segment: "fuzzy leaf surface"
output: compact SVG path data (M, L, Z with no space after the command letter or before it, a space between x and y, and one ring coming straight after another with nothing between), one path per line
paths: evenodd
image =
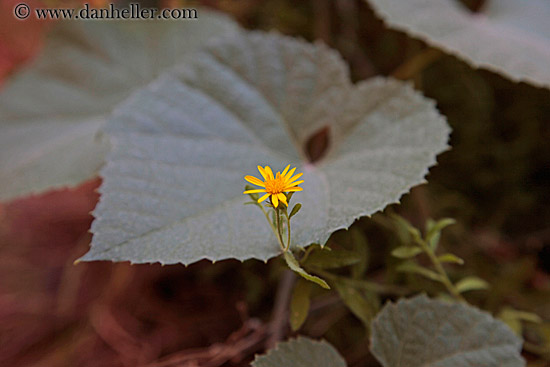
M298 337L298 338L279 343L275 348L268 351L267 354L259 356L252 363L252 367L279 367L283 366L302 367L346 367L346 363L333 346L324 341L317 341L304 337Z
M550 21L550 3L546 0L488 0L481 12L473 13L460 4L459 0L367 0L373 8L387 23L391 27L405 32L426 42L430 45L460 58L475 67L483 68L500 74L514 81L523 81L541 87L550 88Z
M395 202L413 186L423 182L429 166L434 165L436 155L447 148L449 128L430 100L423 97L406 84L393 80L378 78L354 85L350 82L346 65L337 53L320 44L311 44L281 35L258 32L242 33L236 36L217 40L197 55L195 61L178 71L165 75L136 94L115 112L108 124L109 135L115 144L103 172L102 198L94 214L92 248L83 260L128 260L133 262L190 263L206 258L211 260L256 258L266 260L281 253L276 239L258 208L242 204L250 199L243 193L245 175L259 175L256 165L268 165L279 172L288 164L298 167L296 172L303 172L303 191L292 196L292 202L302 203L301 211L292 218L292 242L294 247L304 247L314 243L324 244L333 231L348 227L356 218L374 213ZM331 145L323 158L312 165L303 150L310 136L328 125Z
M184 60L212 36L236 32L236 24L222 15L199 10L200 19L185 21L61 21L54 27L43 52L35 61L10 79L0 95L0 201L49 189L77 184L96 175L104 162L110 144L100 130L112 109L136 90L150 82L163 71Z
M522 342L509 327L489 314L466 304L449 303L430 299L422 295L406 300L401 300L394 304L390 303L386 305L372 323L372 338L371 351L384 367L521 367L526 365L520 354Z

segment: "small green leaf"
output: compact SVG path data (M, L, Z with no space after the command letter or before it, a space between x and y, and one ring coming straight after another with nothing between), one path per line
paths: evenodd
M396 270L400 272L413 273L418 274L435 281L441 282L442 280L441 276L435 272L431 270L425 268L413 263L407 262L399 265Z
M428 218L426 222L426 226L425 228L427 234L432 228L433 228L436 223L437 222L430 218Z
M438 260L443 263L453 263L462 265L464 264L464 260L459 257L455 255L450 253L446 253L438 257Z
M423 252L422 248L410 246L402 246L393 250L391 254L393 256L401 259L405 259L414 257Z
M296 339L292 339L288 341L279 343L276 347L268 351L265 355L257 356L252 363L252 367L346 367L346 363L333 346L324 341L317 341L304 337L299 337Z
M421 241L421 234L419 230L411 225L409 222L402 217L394 214L390 216L393 218L395 224L403 231L409 233L412 237L414 242L418 242Z
M441 232L437 232L430 236L429 239L426 240L426 242L430 248L434 251L436 251L438 245L440 240L441 234Z
M542 319L537 315L533 313L529 312L516 310L510 307L506 307L499 313L498 318L500 319L508 325L517 335L521 336L523 331L523 327L521 322L524 321L535 323L541 323Z
M317 267L324 269L337 268L352 265L357 263L361 260L358 253L352 251L340 249L337 250L327 251L324 249L320 249L312 252L303 264L305 266Z
M256 202L250 201L252 202L246 202L242 204L245 205L254 205L259 206L261 205Z
M289 215L289 218L291 218L298 213L298 212L301 208L303 206L299 203L297 203L292 209Z
M468 291L475 290L480 290L489 288L489 284L484 280L474 276L470 276L462 279L455 284L457 290L461 293Z
M292 295L290 306L290 324L293 331L297 331L302 326L306 319L309 311L310 305L311 282L303 279L299 279L296 283Z
M284 253L284 258L289 268L304 278L317 284L326 289L330 289L330 286L322 279L316 276L311 275L306 272L303 268L301 268L298 262L289 250Z
M438 293L436 297L437 300L448 303L456 303L456 299L452 296L447 293Z
M541 323L542 321L541 317L534 313L530 312L517 310L507 307L500 313L512 317L517 318L518 320L535 323Z
M456 220L452 218L444 218L430 225L430 229L428 233L431 232L440 232L446 227L456 223Z
M246 194L250 196L253 201L257 202L258 198L259 200L259 195L256 193L252 193L250 194ZM257 189L257 188L247 184L246 186L245 184L245 191L250 190Z
M429 229L427 232L425 240L433 250L435 250L439 241L442 229L457 222L451 218L444 218L436 222L428 224Z
M371 322L378 310L378 302L372 299L370 301L358 290L346 283L342 282L335 282L334 284L336 289L342 300L349 309L356 317L362 321L365 327L369 328ZM374 294L371 298L375 297Z

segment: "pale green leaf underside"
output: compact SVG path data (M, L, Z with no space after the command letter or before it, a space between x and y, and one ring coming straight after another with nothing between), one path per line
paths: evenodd
M148 83L160 74L163 70L183 61L208 39L213 36L235 32L237 25L223 16L200 10L198 20L174 21L73 21L59 22L50 35L43 53L29 66L10 80L0 95L0 201L52 188L76 184L95 175L104 162L105 154L109 147L108 141L100 132L106 117L116 105L128 97L132 92Z
M495 319L487 313L465 304L449 303L430 299L423 295L406 300L401 300L394 304L387 304L372 323L372 338L371 351L384 367L521 367L526 365L520 354L522 341L504 323Z
M315 341L305 337L300 337L279 343L274 349L268 351L267 354L259 356L252 363L252 367L342 367L346 367L345 361L335 349L335 348L325 341Z
M324 244L333 231L347 227L358 217L371 214L398 200L411 187L423 182L429 166L434 165L436 154L447 148L449 128L432 103L401 82L379 78L354 85L350 83L346 66L339 55L322 45L314 45L279 35L256 32L244 33L237 36L218 40L197 56L194 62L176 72L165 75L135 95L116 111L108 124L108 131L115 144L103 172L102 198L94 214L92 248L83 260L128 260L133 262L190 263L206 258L211 260L255 258L265 260L277 255L280 250L275 238L259 208L242 204L250 199L242 194L245 184L243 177L248 174L259 176L256 165L269 165L275 170L282 170L288 163L298 166L297 172L304 172L303 192L296 193L292 200L303 204L299 214L292 218L293 246L306 246L312 243ZM324 126L330 127L330 148L325 157L314 165L307 162L303 149L308 138Z
M488 0L481 12L474 14L460 4L458 0L367 0L378 14L392 27L403 31L464 60L473 66L487 69L501 74L514 81L523 81L541 87L550 88L550 21L550 2L546 0Z

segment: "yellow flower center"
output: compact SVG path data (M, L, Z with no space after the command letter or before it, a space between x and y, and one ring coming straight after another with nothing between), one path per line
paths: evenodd
M265 188L267 193L272 194L277 194L282 193L285 187L285 182L283 177L278 173L275 179L268 178L265 182Z

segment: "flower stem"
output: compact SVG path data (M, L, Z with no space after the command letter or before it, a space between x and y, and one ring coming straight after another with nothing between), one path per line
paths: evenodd
M432 263L435 269L440 275L442 284L446 287L450 294L456 299L461 302L467 302L454 285L451 281L441 263L435 254L432 248L423 240L419 240L418 242L421 247L428 256Z
M273 225L272 221L269 217L268 213L267 213L262 205L260 205L260 208L264 214L264 215L266 218L266 219L270 225L270 226L273 231L275 235L276 233L276 229Z
M285 252L287 251L287 249L284 243L281 232L282 228L282 225L280 215L280 210L279 208L275 208L276 214L276 220L277 234L280 245L284 253Z
M284 251L288 251L290 247L291 235L291 230L290 219L288 213L287 209L284 210L285 218L286 216L287 226L287 243L285 248Z

